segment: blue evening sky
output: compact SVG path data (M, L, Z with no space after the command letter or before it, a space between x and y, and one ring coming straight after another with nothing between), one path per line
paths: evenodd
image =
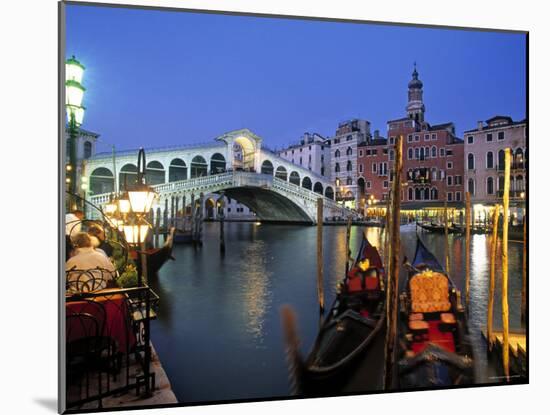
M338 122L355 117L370 120L373 132L376 128L386 137L387 120L404 117L408 85L415 60L423 83L427 122L433 124L454 121L459 137L464 130L475 128L477 120L485 120L496 114L522 119L526 116L526 58L525 35L519 34L283 19L69 5L67 9L67 56L75 55L86 67L83 83L87 89L84 101L87 110L83 128L100 133L104 142L116 144L117 149L166 146L210 141L224 132L247 127L262 137L266 146L279 148L297 140L306 130L328 136L333 135ZM106 145L98 151L110 150Z

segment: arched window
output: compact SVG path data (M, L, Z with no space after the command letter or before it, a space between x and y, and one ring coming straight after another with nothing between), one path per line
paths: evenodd
M362 195L364 195L365 191L365 180L363 177L359 177L357 181L357 185L359 190L359 193Z
M312 182L310 178L308 177L304 177L302 181L302 187L309 190L312 190Z
M517 148L514 154L514 167L517 169L523 169L524 167L523 156L523 152L522 148Z
M488 177L487 179L486 188L486 193L489 195L493 195L494 193L494 180L492 177Z
M211 158L210 163L210 174L214 175L215 174L219 174L225 172L226 168L226 163L225 159L223 155L219 153L215 153Z
M438 194L437 187L436 189L435 187L431 189L431 199L433 200L437 200L438 198Z
M340 156L340 151L338 148L335 152L335 158L339 158Z
M346 168L347 171L350 172L352 171L352 164L351 160L348 160Z
M415 151L415 159L419 159L420 157L420 152L419 148L415 148L414 153Z
M414 149L410 148L408 150L408 157L409 161L411 159L413 159L413 150Z
M498 170L504 170L504 166L505 162L504 163L505 157L505 152L502 148L498 153Z
M416 188L415 191L415 200L422 200L422 192L420 188Z
M353 154L352 148L350 147L348 147L346 151L346 155L349 156Z
M114 176L111 170L103 167L94 169L90 176L90 193L93 195L106 193L110 193L114 191Z
M389 160L392 161L395 159L395 153L393 149L392 148L389 152Z
M119 173L119 190L125 190L125 188L129 186L133 186L137 181L137 166L133 164L125 164L121 169Z
M346 185L348 185L348 186L353 184L352 178L348 176L346 179Z
M432 181L438 180L437 179L437 170L435 167L431 169L432 175Z
M274 171L274 167L270 160L264 160L264 161L261 166L261 172L262 174L266 174L272 176L273 176Z
M339 173L340 171L340 167L339 163L336 163L335 166L335 173Z
M475 166L475 164L474 155L471 153L469 153L467 157L467 166L468 170L474 170Z
M289 182L298 186L300 186L300 178L299 174L295 171L292 171L289 177Z
M146 183L152 185L165 183L165 170L163 166L160 162L156 161L151 161L147 164L146 171Z
M425 148L425 158L430 158L430 149L427 145Z
M470 178L468 181L468 191L473 197L475 194L475 183L473 178Z
M430 200L430 190L429 188L425 188L424 191L424 200Z
M208 165L206 161L202 156L198 155L193 158L191 162L191 170L190 177L193 178L199 177L206 176L208 171Z
M334 191L332 187L328 186L325 189L325 197L329 198L330 199L334 200Z
M494 168L493 152L492 151L488 151L486 155L486 168L490 169Z
M424 148L422 146L420 149L420 160L424 160L425 156L424 152Z
M89 141L85 141L84 144L84 151L83 158L86 159L90 158L92 154L92 143Z
M413 189L414 188L410 187L408 189L408 199L409 201L413 200Z
M316 182L313 189L314 192L319 194L322 195L323 195L323 187L321 183L320 182Z
M431 156L432 158L436 158L437 156L437 150L436 146L432 146L431 151Z
M275 177L276 177L282 180L287 181L287 171L285 167L283 166L279 166L276 170L276 172Z
M525 190L524 186L523 177L522 175L517 175L515 181L516 179L516 191L521 192Z
M498 190L502 193L504 190L504 176L499 176L498 179Z
M172 182L182 180L187 180L187 167L185 163L182 159L177 158L172 160L169 166L169 182Z

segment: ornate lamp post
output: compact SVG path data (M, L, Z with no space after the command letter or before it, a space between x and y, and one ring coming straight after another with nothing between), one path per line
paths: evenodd
M66 99L65 103L68 123L69 135L68 141L69 147L69 163L66 168L68 177L66 179L69 192L73 195L77 193L77 165L76 142L79 128L83 121L85 109L82 105L83 98L85 90L81 83L85 67L73 56L65 61L66 79L65 83L66 89ZM70 196L68 208L72 209L76 208L76 203L74 196Z

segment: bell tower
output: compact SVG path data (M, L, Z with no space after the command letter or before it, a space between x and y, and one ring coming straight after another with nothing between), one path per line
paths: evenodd
M424 122L424 118L425 108L423 101L423 83L418 78L418 73L416 67L416 62L415 62L411 80L408 84L408 103L406 107L408 117L420 123Z

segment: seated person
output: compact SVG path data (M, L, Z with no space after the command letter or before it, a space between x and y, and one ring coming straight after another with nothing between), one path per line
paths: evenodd
M67 291L70 293L95 291L103 289L114 284L115 267L106 255L94 249L90 236L87 233L81 232L72 237L72 241L75 248L75 254L66 262L67 280Z
M106 254L106 256L111 257L113 254L113 248L106 240L105 231L100 225L96 224L91 224L88 229L88 233L92 240L92 244L96 250L100 250Z
M378 273L376 268L370 266L370 262L367 258L363 260L358 262L356 267L352 268L348 273L348 289L350 292L366 290L376 290L379 288L378 281Z
M66 260L70 259L74 247L71 238L77 234L81 229L81 222L84 218L83 212L79 210L74 211L66 214L65 218L66 228L65 226L66 249Z

